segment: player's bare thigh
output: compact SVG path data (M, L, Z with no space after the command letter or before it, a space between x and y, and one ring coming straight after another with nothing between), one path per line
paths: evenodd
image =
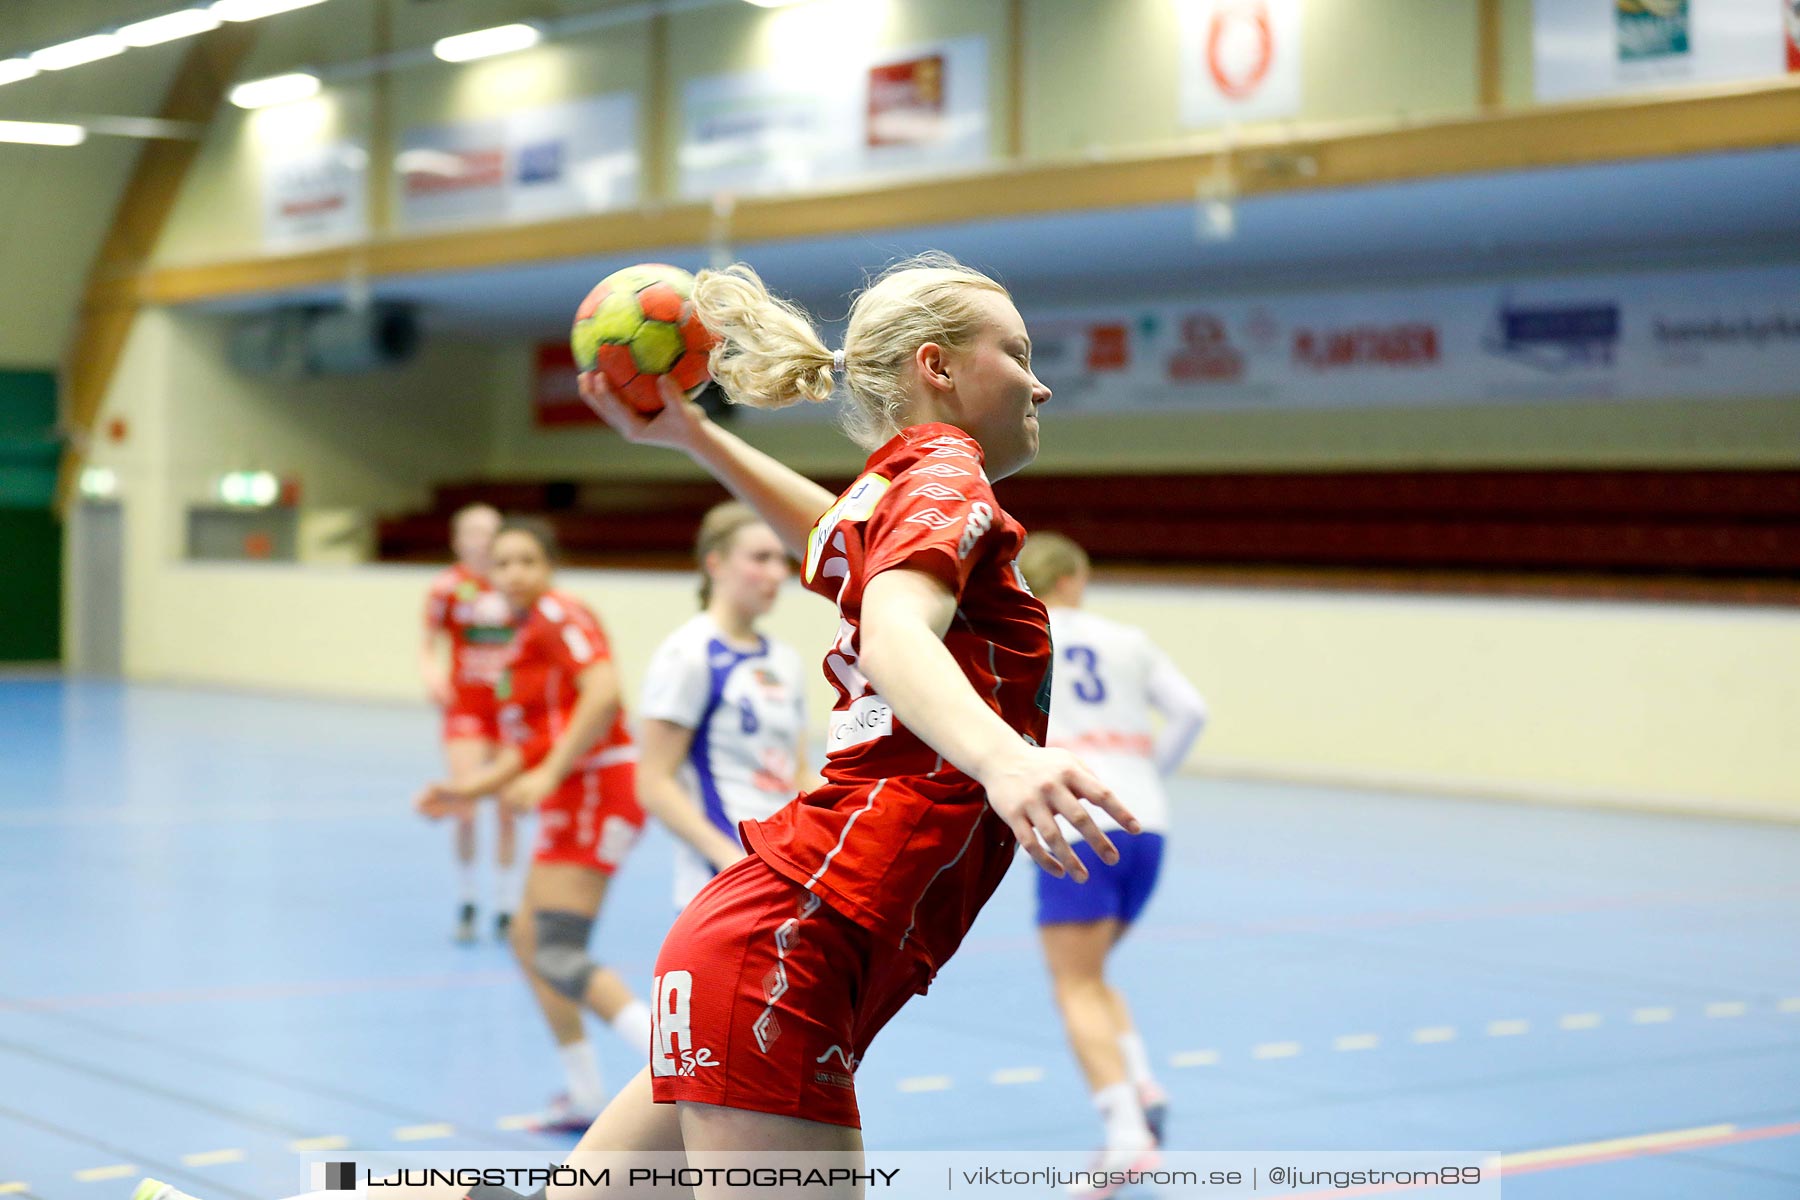
M862 1136L858 1128L683 1100L674 1106L679 1110L681 1136L692 1167L793 1167L802 1170L863 1169ZM828 1196L836 1200L859 1200L864 1191L858 1182L829 1189L799 1186L769 1186L766 1182L757 1187L701 1186L694 1188L695 1200L747 1200L751 1197L781 1200Z

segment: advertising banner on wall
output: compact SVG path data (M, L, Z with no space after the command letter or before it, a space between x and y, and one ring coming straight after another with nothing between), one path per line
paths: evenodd
M541 342L536 348L534 358L532 408L534 424L541 427L584 427L604 424L580 396L577 379L577 366L567 340Z
M683 138L679 153L682 196L699 199L722 193L749 195L805 190L886 175L940 171L978 165L988 158L989 118L986 39L967 37L860 59L848 55L825 59L803 71L771 69L700 77L685 85L682 107Z
M1301 44L1302 0L1177 0L1180 107L1182 125L1192 128L1287 118L1299 113L1302 97Z
M1259 409L1725 397L1800 397L1800 277L1790 268L1748 268L1730 271L1674 273L1362 293L1287 295L1092 311L1028 312L1035 368L1065 411L1139 409Z
M1533 4L1535 89L1538 100L1550 102L1702 83L1714 83L1782 75L1789 69L1784 22L1792 20L1793 0L1558 0Z
M406 130L396 160L400 224L409 227L542 220L635 205L640 191L636 95L616 93L511 113L502 117Z
M279 148L262 159L263 239L266 249L283 250L360 240L367 236L366 199L367 154L362 147L347 141L323 145Z

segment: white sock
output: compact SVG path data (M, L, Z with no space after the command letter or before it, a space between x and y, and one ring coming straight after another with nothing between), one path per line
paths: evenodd
M569 1099L572 1107L583 1112L598 1113L604 1105L605 1097L600 1069L592 1043L584 1037L579 1041L559 1046L558 1053L564 1067Z
M1154 1141L1138 1101L1134 1085L1127 1081L1103 1088L1094 1093L1094 1102L1103 1117L1107 1150L1135 1150L1150 1147Z
M477 867L473 861L464 862L458 861L458 879L461 904L474 905L478 903L479 896Z
M1119 1036L1118 1041L1130 1081L1140 1088L1149 1087L1157 1091L1161 1091L1154 1077L1144 1041L1134 1029Z
M514 863L509 865L496 864L493 902L497 912L510 913L516 911L521 893L521 884L522 874L519 861L516 857Z
M647 1062L652 1031L652 1012L644 1001L634 999L620 1009L608 1023L612 1031L636 1053L644 1056Z

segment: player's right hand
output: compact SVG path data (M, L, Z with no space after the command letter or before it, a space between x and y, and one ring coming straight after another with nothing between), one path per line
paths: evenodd
M461 817L472 813L475 802L452 791L449 784L441 782L427 784L415 799L413 807L418 812L432 821L451 816Z
M1068 820L1106 864L1117 863L1119 853L1080 801L1088 800L1112 816L1128 833L1141 833L1141 825L1122 803L1076 756L1062 749L1021 745L1017 752L981 772L980 781L986 790L988 802L1013 831L1020 844L1043 869L1056 877L1071 876L1078 882L1086 882L1089 873L1063 835L1056 819L1059 815Z
M665 405L660 412L647 417L628 406L616 396L599 370L581 373L578 379L579 393L592 410L629 441L686 451L694 446L709 418L697 403L688 399L682 389L667 375L658 378L658 391Z

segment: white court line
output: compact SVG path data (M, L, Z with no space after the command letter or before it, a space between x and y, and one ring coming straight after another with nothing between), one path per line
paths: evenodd
M1603 1022L1600 1013L1584 1013L1566 1014L1559 1019L1559 1028L1566 1030L1584 1030L1596 1028Z
M541 1114L531 1113L503 1116L497 1120L496 1127L503 1131L519 1131L533 1129L541 1119Z
M1501 1037L1522 1035L1530 1031L1530 1022L1523 1019L1506 1019L1490 1022L1486 1027L1486 1034L1490 1037Z
M329 1135L317 1137L298 1139L289 1143L288 1149L294 1153L307 1153L328 1151L349 1148L349 1139L341 1135Z
M1044 1077L1045 1073L1043 1069L1038 1067L1017 1067L997 1070L990 1075L989 1082L998 1085L1007 1085L1026 1084L1040 1082Z
M1253 1057L1259 1059L1270 1059L1294 1057L1301 1053L1301 1043L1289 1041L1285 1042L1264 1043L1256 1046L1252 1050Z
M1418 1044L1432 1044L1448 1042L1454 1040L1457 1034L1455 1027L1449 1026L1434 1026L1417 1029L1412 1033L1411 1040Z
M1704 1011L1706 1018L1731 1018L1745 1015L1747 1008L1747 1004L1743 1002L1713 1002L1706 1005Z
M1334 1049L1340 1051L1358 1051L1376 1048L1379 1044L1379 1037L1374 1034L1341 1035L1334 1040Z
M1665 1023L1672 1020L1674 1014L1672 1009L1664 1007L1645 1007L1634 1010L1630 1017L1633 1023L1644 1024Z
M138 1167L133 1164L118 1164L75 1171L74 1177L77 1182L98 1182L128 1177L138 1172Z
M182 1160L184 1165L196 1167L224 1164L245 1161L245 1152L239 1149L221 1149L217 1150L183 1155Z
M923 1093L947 1090L953 1086L953 1079L949 1076L939 1075L906 1078L899 1081L898 1087L901 1092L910 1093Z
M1783 998L1778 1005L1778 1011L1785 1013L1800 1013L1800 996Z
M400 1127L393 1130L391 1136L397 1141L411 1141L434 1140L452 1137L456 1134L454 1127L447 1123L434 1123Z
M1171 1065L1178 1068L1194 1067L1216 1065L1220 1059L1219 1053L1215 1049L1180 1052L1171 1057Z

